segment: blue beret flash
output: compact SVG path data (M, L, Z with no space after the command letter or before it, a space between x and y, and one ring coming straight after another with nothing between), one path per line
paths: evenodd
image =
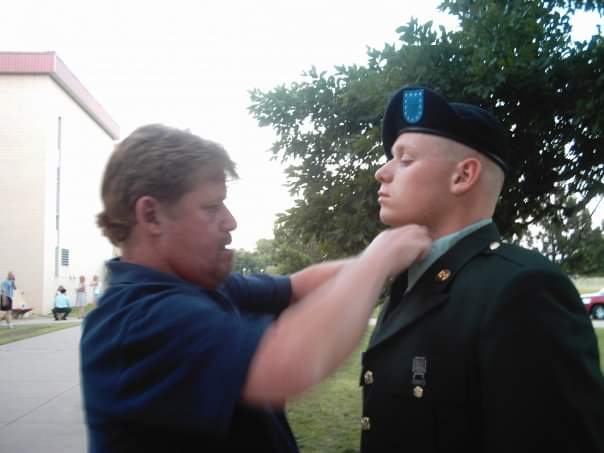
M391 148L400 134L407 132L414 132L438 135L461 143L487 156L502 168L505 174L508 174L509 154L509 134L500 121L491 113L477 106L461 103L450 103L444 98L432 90L421 87L405 87L396 93L390 101L385 112L383 121L382 136L385 153L388 159L392 158Z

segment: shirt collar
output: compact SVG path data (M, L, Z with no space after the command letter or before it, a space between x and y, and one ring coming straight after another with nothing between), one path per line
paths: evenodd
M408 271L408 278L407 293L420 278L426 270L458 242L475 231L491 223L493 219L487 218L472 224L458 231L442 237L434 241L430 250L427 256L411 265Z
M142 265L121 261L119 257L110 260L106 263L109 274L108 282L110 286L122 284L139 283L157 283L191 287L197 290L203 289L196 285L173 275L162 272Z

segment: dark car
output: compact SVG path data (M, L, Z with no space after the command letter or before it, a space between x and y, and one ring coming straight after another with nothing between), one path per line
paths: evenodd
M599 320L604 320L604 288L599 291L599 292L581 295L582 299L587 311L594 319Z

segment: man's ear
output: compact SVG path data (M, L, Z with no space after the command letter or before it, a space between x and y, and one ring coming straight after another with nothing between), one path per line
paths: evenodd
M457 164L451 180L451 192L456 195L461 195L472 189L477 183L482 171L482 164L478 158L466 158Z
M146 231L154 235L159 235L162 231L162 224L161 219L162 215L160 203L154 197L148 196L143 196L138 199L135 204L135 215L137 224Z

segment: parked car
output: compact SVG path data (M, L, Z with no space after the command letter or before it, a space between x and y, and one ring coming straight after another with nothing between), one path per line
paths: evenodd
M587 311L594 319L599 320L604 320L604 288L599 291L599 292L581 295L584 304Z

